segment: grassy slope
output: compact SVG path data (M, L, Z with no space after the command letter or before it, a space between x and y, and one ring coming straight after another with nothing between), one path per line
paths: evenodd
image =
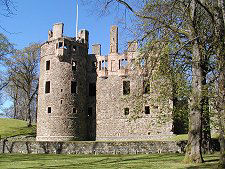
M0 134L1 138L16 136L21 135L34 135L36 131L36 127L34 126L30 128L27 127L27 123L25 121L12 119L0 118Z
M0 168L8 169L15 168L13 169L28 168L36 169L49 168L70 169L74 168L85 169L104 169L108 168L112 169L116 169L120 168L121 169L129 168L136 169L211 169L215 168L215 167L218 162L218 154L208 155L204 158L206 161L205 163L197 165L191 164L186 164L182 163L184 156L180 154L162 154L140 155L46 155L48 154L36 155L31 154L29 155L21 155L15 154L11 155L5 154L0 156Z

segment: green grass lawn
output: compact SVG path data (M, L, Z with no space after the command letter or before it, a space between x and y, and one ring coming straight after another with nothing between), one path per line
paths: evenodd
M35 135L36 131L36 126L35 126L28 128L27 125L26 121L11 119L4 118L0 118L0 137L2 138L15 136L24 135Z
M6 154L2 154L0 157L0 169L23 169L27 168L32 169L51 169L55 168L62 169L70 169L74 168L85 169L130 169L187 169L214 169L218 162L218 154L214 154L205 156L206 163L201 164L197 165L193 165L187 164L182 163L184 156L180 154L162 154L140 155L80 155L46 155L48 154L42 155L20 155L16 154L10 155Z

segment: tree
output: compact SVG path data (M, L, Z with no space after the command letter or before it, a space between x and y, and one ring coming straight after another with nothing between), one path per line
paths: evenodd
M38 44L33 44L28 47L27 47L22 50L17 50L13 56L8 58L5 63L5 64L7 68L10 92L12 99L13 99L15 115L13 116L18 116L19 109L18 105L24 105L20 103L23 102L24 104L25 109L21 109L26 112L22 112L23 116L25 114L26 119L28 122L28 127L33 126L31 125L32 121L32 113L31 115L32 103L36 100L38 88L38 69L39 63L40 49L40 45Z
M181 51L180 54L184 56L182 59L183 63L187 64L183 61L189 60L192 68L191 72L192 78L192 87L190 105L189 133L185 162L201 162L203 161L201 153L202 141L202 120L204 116L204 126L208 127L207 113L207 109L203 108L208 106L207 98L205 96L206 90L205 85L207 74L208 60L206 51L203 49L209 45L207 43L204 39L212 29L206 23L207 18L205 18L200 15L205 9L197 0L177 0L167 1L163 0L151 1L144 1L141 4L141 9L136 10L130 5L130 1L126 0L110 0L102 2L105 7L109 7L111 3L113 6L117 2L123 5L137 17L142 23L144 30L141 38L148 42L154 40L159 43L164 43L167 41L174 43L178 46L173 52L177 53L176 50ZM203 32L202 27L207 27L208 31ZM149 47L149 44L144 47Z

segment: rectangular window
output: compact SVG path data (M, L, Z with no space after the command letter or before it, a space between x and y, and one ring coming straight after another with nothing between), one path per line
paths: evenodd
M72 70L75 71L77 70L77 62L76 61L72 61Z
M150 107L149 106L145 106L145 114L150 114Z
M72 51L76 51L76 46L73 45L72 49L74 50Z
M101 66L101 61L99 61L99 69L100 71L102 67Z
M77 114L77 109L75 108L73 108L73 114Z
M71 93L77 93L77 82L73 81L71 81Z
M123 95L127 95L130 94L130 81L123 81Z
M50 81L46 81L45 88L45 93L50 93Z
M93 114L92 107L88 107L88 117L92 117Z
M58 48L62 48L63 46L63 42L59 42L58 44Z
M96 83L89 83L89 96L96 96Z
M129 115L129 108L124 108L124 115Z
M150 86L149 81L143 81L143 93L145 94L149 94L150 92Z
M47 61L46 62L46 70L50 70L50 60L49 60Z
M48 107L48 113L51 113L51 107Z

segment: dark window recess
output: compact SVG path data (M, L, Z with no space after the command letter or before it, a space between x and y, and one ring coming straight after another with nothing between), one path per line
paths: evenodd
M72 61L72 70L75 71L77 70L77 62L76 61Z
M89 83L89 96L96 96L96 83Z
M50 60L46 61L46 70L50 70L50 61L48 61Z
M71 81L71 93L77 93L77 82L73 81Z
M46 81L45 88L45 93L50 93L50 81Z
M63 89L61 89L61 92L63 92Z
M63 42L59 42L58 44L58 48L62 48L63 46Z
M92 107L88 107L88 117L92 117L93 114Z
M101 61L99 61L99 69L100 71L102 67L101 66Z
M130 81L123 81L123 95L127 95L130 94Z
M124 115L129 115L129 108L124 108Z
M145 114L150 114L150 107L149 106L145 106Z
M48 107L48 113L51 113L51 107Z
M76 46L74 46L72 47L73 51L76 51Z
M75 108L73 108L73 114L76 114L77 113L77 109Z
M144 81L143 84L143 88L144 94L149 94L150 92L150 86L149 81Z
M61 105L63 102L63 100L61 100Z

